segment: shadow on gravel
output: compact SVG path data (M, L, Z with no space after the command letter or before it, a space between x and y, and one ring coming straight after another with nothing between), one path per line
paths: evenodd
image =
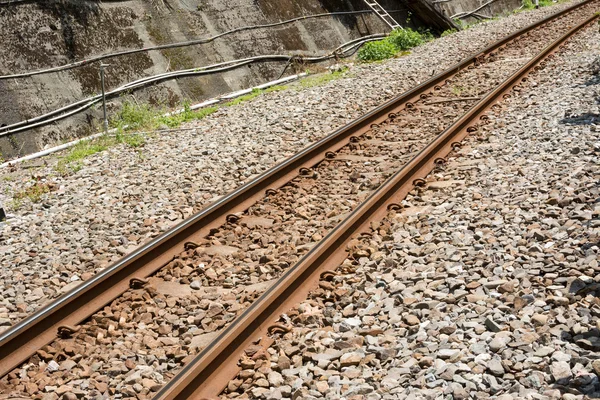
M600 392L594 390L599 390L600 383L597 376L594 375L593 378L594 382L587 383L587 386L582 387L581 385L586 385L586 381L581 379L582 378L586 379L592 375L586 375L586 376L573 379L565 385L559 385L557 384L553 386L554 389L558 389L562 394L584 395L586 399L593 399L600 398ZM591 385L592 389L592 393L584 388Z
M559 376L563 376L553 385L553 389L557 389L563 394L583 395L587 398L600 398L600 380L598 376L600 369L600 331L594 328L586 332L576 334L573 332L562 331L560 336L562 340L570 342L580 347L581 351L579 351L580 357L573 357L567 365L568 366L563 373L557 372ZM550 366L550 371L555 372L561 367L555 367L554 364Z
M587 327L577 324L569 328L565 325L557 326L559 332L554 332L562 341L572 343L578 355L568 359L554 359L549 367L552 374L557 380L553 387L564 394L583 395L587 398L600 398L600 330L596 327ZM567 296L575 300L591 295L597 298L600 296L600 283L590 279L584 280L577 278L569 283ZM589 307L581 307L577 309L578 316L584 320L594 321L600 318L600 304L593 304Z
M600 73L593 71L593 75L592 76L589 80L584 83L585 86L592 86L600 84Z
M571 367L571 372L569 376L561 379L553 385L553 389L557 389L563 394L584 395L584 398L600 398L600 380L597 374L586 372L582 364L587 362L595 364L600 362L600 358L597 353L592 352L585 357L573 358L570 363Z
M592 76L585 84L585 86L589 86L596 85L600 84L600 57L597 57L589 66Z
M585 113L577 115L571 115L562 119L560 123L568 125L583 125L598 124L600 121L600 114L590 113ZM597 102L600 102L600 99L597 99Z

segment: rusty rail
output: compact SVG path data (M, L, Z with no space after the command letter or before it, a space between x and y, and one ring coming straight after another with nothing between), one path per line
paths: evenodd
M373 124L379 124L406 104L441 84L461 70L477 62L478 58L493 51L526 33L550 21L559 19L574 10L595 0L586 0L549 16L498 41L416 87L400 95L315 143L209 206L150 242L144 245L71 291L63 295L4 332L0 333L0 377L5 375L59 335L67 335L80 323L123 293L132 285L139 285L143 280L164 266L183 250L185 243L206 236L212 229L221 225L229 214L243 211L262 198L266 190L279 188L296 176L301 168L310 168L325 158L327 152L339 150L349 142L352 136L358 136L370 129Z
M340 224L260 297L155 396L155 400L216 398L239 370L237 363L246 348L262 338L265 346L269 345L269 327L276 322L279 316L304 300L311 289L317 286L321 273L336 268L347 257L346 244L356 235L370 230L370 222L381 219L392 205L397 205L419 181L423 179L435 166L436 160L443 159L450 153L454 144L459 142L470 133L478 130L475 121L504 96L526 79L527 74L537 73L537 66L556 51L559 46L575 33L598 18L598 15L593 15L551 44L487 95L451 126L443 132L405 166L391 177Z

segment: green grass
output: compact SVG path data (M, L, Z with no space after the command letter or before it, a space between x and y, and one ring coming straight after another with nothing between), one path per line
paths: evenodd
M494 21L499 20L502 16L493 16L495 17L484 19L476 20L470 23L467 23L459 18L455 18L454 20L456 24L460 30L467 30L486 22ZM447 31L443 32L441 36L445 36L453 33L457 30L452 31L451 29ZM514 12L524 11L522 10L516 10ZM505 14L507 15L511 13Z
M121 143L125 144L130 147L137 148L141 147L145 145L145 139L143 135L134 133L132 134L128 134L118 131L115 138L117 143L121 144Z
M453 28L451 29L446 30L439 36L442 37L448 36L457 32L458 32L458 30Z
M344 76L348 70L348 68L344 66L339 70L333 71L330 73L326 73L313 76L305 78L299 81L298 86L299 89L306 89L314 87L321 86L329 82L340 78Z
M137 148L142 147L145 143L145 138L139 134L129 134L122 131L122 129L118 129L115 136L105 135L95 139L85 140L81 141L71 148L66 155L60 158L55 168L56 171L62 175L66 175L78 172L83 166L82 160L90 156L106 150L116 145L123 144L133 148Z
M63 158L65 162L69 163L77 161L85 158L89 156L105 150L109 148L110 144L109 143L110 139L106 136L101 137L101 138L93 140L85 140L78 143L73 147L71 149L67 155Z
M83 165L80 161L87 157L105 150L109 148L112 142L110 137L106 136L101 137L96 139L79 141L75 146L73 146L65 156L60 158L55 169L59 174L64 175L77 172L81 169Z
M28 187L21 191L14 193L12 197L12 201L9 203L9 207L15 210L19 209L22 205L25 200L28 200L33 203L37 203L41 201L43 197L43 195L51 191L49 184L47 183L36 182L32 185Z
M262 89L262 93L269 93L276 92L280 91L287 90L289 87L285 85L275 85L273 86L272 86L263 90Z
M371 62L385 60L400 55L404 55L408 50L433 39L433 36L428 31L420 32L407 28L394 30L387 38L381 40L369 42L362 46L358 53L358 59L363 62Z
M139 105L125 100L119 113L116 117L111 119L110 124L112 128L131 130L149 129L154 127L156 119L161 115L158 111L151 108L152 107L148 104Z
M514 10L513 13L516 14L522 12L531 10L536 8L535 7L534 0L522 0L522 8ZM558 0L554 1L550 0L539 0L539 8L550 6L556 4L562 3L569 0Z
M236 98L224 104L226 106L235 106L245 102L250 101L262 94L287 90L289 86L281 85L276 85L265 89L258 89L254 88L251 92L245 95Z
M144 146L146 140L144 135L137 133L129 133L130 131L153 130L166 127L171 129L179 127L182 123L202 119L219 110L218 106L209 107L198 110L191 110L189 102L185 102L183 112L164 117L164 110L155 109L148 104L137 104L127 101L124 102L120 111L110 122L110 126L116 129L115 136L105 135L95 139L81 141L71 148L66 155L60 158L55 168L59 174L64 175L78 172L83 166L82 159L106 150L114 146L122 144L138 149ZM270 92L278 90L282 90L280 86L259 92ZM237 105L244 100L236 102ZM257 95L253 93L253 98Z
M212 114L218 110L218 106L209 107L198 110L191 110L190 105L187 101L184 105L184 110L180 113L167 116L161 115L156 116L154 120L150 121L151 126L147 129L154 129L166 126L171 129L179 127L183 123L202 119Z
M121 110L117 116L111 120L111 127L115 128L120 132L147 130L155 130L166 127L171 129L179 127L182 123L202 119L218 110L217 106L205 108L198 110L191 110L190 103L185 101L183 112L166 116L164 110L155 109L147 104L138 105L130 102L124 102ZM124 135L118 140L133 147L139 147L140 143L140 137L131 137Z
M451 91L454 95L459 96L465 91L465 88L463 86L459 86L455 85L451 88Z
M225 102L225 106L235 106L245 102L250 101L259 96L262 92L262 90L254 88L250 93L242 96L240 96L226 103Z
M196 110L192 110L189 102L184 102L182 113L164 116L164 110L152 108L149 104L137 104L125 100L119 112L110 122L111 128L116 128L115 136L105 135L95 139L81 141L71 148L66 155L60 158L55 168L59 174L64 175L78 172L83 166L82 159L106 150L116 145L122 144L139 149L145 145L145 136L138 133L128 133L132 131L146 130L150 131L162 128L177 128L183 123L202 119L216 112L221 106L214 106ZM250 101L262 94L286 90L289 86L277 85L264 89L254 89L250 93L227 102L222 106L235 106L245 102ZM346 72L347 67L339 71L313 77L300 81L300 87L306 88L320 85L340 77ZM140 149L137 154L143 159Z

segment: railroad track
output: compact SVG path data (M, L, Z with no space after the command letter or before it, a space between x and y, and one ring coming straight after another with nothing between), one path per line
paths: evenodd
M442 160L453 144L477 127L471 122L521 81L528 73L572 34L592 20L597 2L588 1L572 7L507 37L412 90L394 99L287 160L137 251L2 334L0 338L0 372L5 376L2 389L31 394L21 382L20 370L12 370L28 360L35 366L55 359L117 351L128 357L140 351L139 346L119 347L118 342L143 343L143 351L164 347L164 380L171 380L155 397L162 398L215 397L238 371L237 362L244 349L262 336L265 347L269 342L267 333L274 334L286 328L275 323L281 314L306 297L309 290L317 285L322 273L343 261L347 242L359 232L366 232L371 221L380 219L389 207L396 208L405 194ZM126 377L129 368L110 370L109 359L99 369L106 374ZM161 322L155 335L139 325L152 325L155 318ZM159 311L168 308L176 310L168 315ZM273 280L265 283L258 280L265 276ZM67 373L63 381L76 379ZM294 225L295 234L285 234ZM531 60L519 69L524 58ZM129 391L125 384L119 391Z

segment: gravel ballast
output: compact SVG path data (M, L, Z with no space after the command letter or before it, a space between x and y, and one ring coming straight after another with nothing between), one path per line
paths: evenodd
M287 268L292 265L388 176L401 167L441 131L466 111L474 103L473 97L457 99L457 94L479 97L484 95L521 64L574 24L594 11L593 6L586 6L531 33L527 39L480 60L477 66L463 70L429 96L415 101L411 107L398 111L393 119L372 129L325 161L266 197L201 239L196 239L150 279L146 286L128 291L81 323L74 337L58 339L40 349L30 358L0 381L0 391L35 398L57 395L96 398L100 395L149 398L234 318L239 315ZM412 323L416 317L407 319Z
M301 90L289 90L261 96L250 103L224 109L203 120L187 126L195 129L149 138L141 150L120 146L84 159L82 169L69 176L62 176L54 170L59 157L49 157L19 166L16 171L3 170L0 174L2 185L1 201L15 217L0 226L0 261L4 267L1 276L4 288L0 296L0 329L4 329L27 315L49 300L67 291L148 240L247 180L345 123L475 51L513 31L568 5L561 5L515 15L442 38L413 50L411 55L379 64L352 66L344 78L320 87ZM41 201L34 203L24 200L18 209L12 208L13 196L36 182L46 183L51 192L41 195Z
M599 35L594 24L568 43L565 50L527 83L520 93L503 102L503 108L490 115L491 122L465 141L461 150L452 154L446 167L428 176L426 187L413 190L403 203L404 210L388 214L371 235L350 244L350 255L331 282L322 282L307 300L282 318L293 327L265 352L251 349L241 363L245 370L229 384L227 397L283 399L293 398L362 399L579 399L600 397L599 250L600 234L600 150L598 88L600 84Z

